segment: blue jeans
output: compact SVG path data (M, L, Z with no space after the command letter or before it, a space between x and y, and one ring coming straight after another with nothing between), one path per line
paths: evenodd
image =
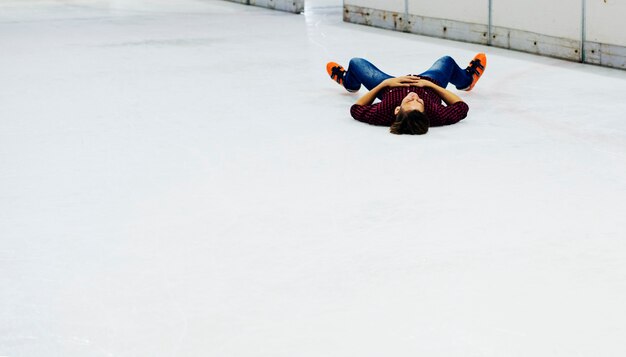
M369 91L386 79L394 77L383 72L371 63L363 58L355 58L351 59L346 73L344 77L344 87L349 90L358 90L363 84ZM430 78L437 81L444 88L450 83L456 86L457 89L462 89L468 87L472 81L472 76L458 66L454 59L449 56L444 56L439 59L426 71L418 75Z

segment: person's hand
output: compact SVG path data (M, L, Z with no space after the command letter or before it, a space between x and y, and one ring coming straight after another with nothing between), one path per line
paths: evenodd
M423 83L424 81L423 79L422 81L419 77L415 76L402 76L400 77L390 78L386 80L385 81L386 86L391 88L396 87L401 87L418 86L421 80Z
M419 79L413 84L411 85L418 87L428 87L432 86L433 83L427 80L423 79L422 79L419 77L414 77Z

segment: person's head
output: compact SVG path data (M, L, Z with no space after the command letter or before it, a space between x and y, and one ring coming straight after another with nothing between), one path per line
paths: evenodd
M428 118L424 113L424 102L415 92L411 92L402 100L401 105L395 108L395 112L396 118L395 122L391 125L390 132L394 134L404 134L419 135L427 133L429 128L430 123Z

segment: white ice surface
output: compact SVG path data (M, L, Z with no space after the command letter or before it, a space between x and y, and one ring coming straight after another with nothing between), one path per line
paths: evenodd
M480 46L376 29L342 22L340 1L309 1L303 16L212 0L2 0L0 8L0 356L18 357L129 356L301 357L456 356L626 356L626 72ZM451 55L464 64L478 51L487 51L490 65L473 92L459 94L471 106L468 118L451 127L435 128L422 137L390 135L386 129L353 121L347 109L357 99L326 78L325 63L330 59L346 64L351 57L366 57L393 74L417 73L441 55Z

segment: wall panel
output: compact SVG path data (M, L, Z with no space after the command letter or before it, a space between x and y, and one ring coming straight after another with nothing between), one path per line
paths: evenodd
M522 1L516 0L494 0L492 11L493 25L496 26L543 34L549 36L576 40L580 40L581 30L582 6L580 0L526 0Z
M491 44L500 47L573 60L580 60L582 55L581 49L582 21L582 3L578 1L566 0L526 0L522 1L516 0L494 0L492 8L492 33Z
M459 0L437 0L437 6L433 6L433 2L421 0L407 0L408 20L409 24L408 31L414 33L418 33L424 35L468 42L487 44L489 39L488 36L488 0L474 0L470 2L459 2Z
M626 25L624 24L626 17L626 2L613 0L587 0L586 6L585 57L585 61L591 63L626 69Z
M383 1L377 0L344 0L344 21L371 26L402 31L407 31L406 11L405 13L406 5L405 0L387 0Z
M408 0L408 13L430 18L445 19L470 23L488 25L488 0L473 0L469 1L449 0L426 1L422 0Z
M438 0L434 2L430 0L344 0L344 17L345 21L431 36L494 46L566 59L626 69L626 27L623 23L626 16L626 1L611 0Z
M249 5L253 5L278 10L291 12L296 13L300 13L304 11L304 0L225 0L229 1Z
M344 5L349 5L372 9L380 10L399 13L404 13L405 9L405 0L386 0L382 1L378 0L344 0Z

